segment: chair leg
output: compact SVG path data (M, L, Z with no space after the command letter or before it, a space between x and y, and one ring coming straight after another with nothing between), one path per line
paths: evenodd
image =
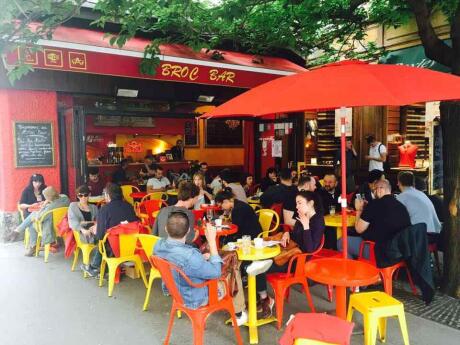
M148 288L148 284L144 267L140 258L138 257L135 261L135 266L136 266L138 271L139 271L143 281L145 287Z
M306 294L307 301L311 310L311 312L315 313L316 312L312 299L309 289L308 284L305 280L302 285L303 285L305 296Z
M109 271L108 292L108 296L111 297L112 297L114 287L115 283L115 277L118 266L118 264L114 264L110 265L109 263L108 267Z
M28 227L25 231L24 236L24 244L25 248L28 248L29 247L30 239L30 235L29 231L30 231Z
M47 263L48 261L48 259L50 251L50 244L48 243L49 244L45 244L44 249L44 262Z
M392 277L394 272L390 269L392 268L385 268L381 270L382 278L383 278L384 290L388 295L392 296Z
M100 287L104 286L103 285L103 278L105 273L106 265L106 261L103 259L102 258L100 269L99 288Z
M168 324L168 328L167 332L166 337L163 343L164 345L168 345L174 321L175 314L175 310L176 311L174 307L172 307L170 314L170 316Z
M349 322L353 321L352 320L354 309L352 304L350 300L348 307L347 315L347 319L345 319Z
M433 253L438 274L440 277L442 274L440 264L439 255L438 250L435 250Z
M203 345L205 326L206 328L206 319L201 319L197 320L193 318L190 317L193 329L193 336L194 340L193 344L196 345Z
M234 329L236 339L236 343L239 345L243 345L243 342L241 337L240 330L237 324L236 316L234 310L232 309L233 310L229 310L230 315L232 320L232 324Z
M409 283L409 284L414 295L416 295L418 294L417 289L414 284L413 281L411 274L408 267L407 266L405 267L407 276Z
M405 316L404 309L401 309L403 310L399 313L398 314L398 318L400 326L403 339L404 343L404 345L409 345L409 339L406 321Z
M40 249L41 241L41 236L39 233L37 236L36 243L35 256L38 257Z
M333 286L331 285L327 285L327 290L328 298L329 302L332 302L333 296Z
M380 317L378 320L378 325L379 337L381 342L385 342L386 338L386 324L387 322L386 317Z
M376 344L377 328L378 324L378 320L374 317L370 316L369 319L369 323L368 334L369 332L368 341L368 345L374 345Z
M280 329L282 324L283 318L284 304L284 300L286 293L286 289L282 288L280 288L275 290L275 304L276 308L277 324L277 328Z
M148 285L144 301L143 307L143 311L145 311L148 309L149 301L151 290L153 283L154 279L156 278L152 269L150 271Z
M79 248L77 247L74 252L74 257L73 262L71 267L71 271L74 271L77 263L78 262L79 252Z

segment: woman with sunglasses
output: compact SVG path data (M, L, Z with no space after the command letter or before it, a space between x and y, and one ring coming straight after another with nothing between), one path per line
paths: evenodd
M77 202L73 202L69 205L68 216L69 224L72 230L80 231L83 236L80 236L81 241L85 243L94 243L94 236L91 228L95 226L95 222L98 212L98 208L94 205L88 202L90 194L90 191L87 185L80 185L76 191L77 197L79 201Z

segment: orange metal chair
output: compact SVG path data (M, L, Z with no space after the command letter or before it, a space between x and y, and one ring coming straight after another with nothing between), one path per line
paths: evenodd
M405 268L408 280L412 291L414 295L417 295L417 290L413 282L412 277L408 268L405 262L401 261L394 265L389 267L383 268L379 268L380 274L383 280L384 290L388 295L392 296L392 288L393 274L401 268ZM360 247L358 260L365 261L377 267L375 255L375 242L371 241L362 241ZM364 258L363 254L366 244L369 248L369 259Z
M321 250L324 244L324 237L323 235L319 248L311 253L305 253L296 255L290 259L286 273L279 273L267 274L267 281L272 287L275 293L275 297L277 320L277 326L280 330L283 318L284 299L289 297L289 292L291 285L300 284L303 288L307 301L312 312L316 312L312 300L307 281L307 277L305 273L305 266L307 259ZM291 268L295 261L296 263L295 271L291 273Z
M164 343L165 345L169 344L169 341L176 311L184 312L191 319L194 336L193 345L203 345L204 334L206 319L210 314L220 310L225 310L229 312L233 323L237 344L243 344L239 328L237 325L232 299L228 292L229 290L225 280L221 279L217 279L209 280L201 284L195 284L187 277L183 271L173 264L157 256L151 256L152 264L160 271L162 279L173 299L167 333ZM173 271L177 272L190 286L197 288L208 287L209 300L208 304L197 309L191 309L185 306L182 296L176 286L173 275ZM221 281L226 285L226 294L222 299L218 300L218 282Z
M146 200L140 203L137 207L137 214L140 219L141 219L143 224L149 226L153 225L155 219L154 212L158 211L163 207L164 207L168 206L166 202L162 200L157 199L155 200L151 199L153 200Z
M321 258L340 257L342 257L342 253L339 252L331 249L322 248L321 250L313 255L312 256L310 260L313 260ZM327 291L328 297L329 302L332 302L333 291L333 287L332 285L328 285L327 287Z

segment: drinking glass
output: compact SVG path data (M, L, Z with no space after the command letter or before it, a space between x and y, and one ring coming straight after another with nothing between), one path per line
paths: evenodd
M245 256L246 255L250 253L251 243L251 238L249 235L245 235L243 236L242 237L242 252Z
M331 216L334 216L335 214L335 210L336 212L335 206L331 205L329 209L329 212Z
M206 214L207 219L210 223L213 219L213 210L210 208L208 208Z

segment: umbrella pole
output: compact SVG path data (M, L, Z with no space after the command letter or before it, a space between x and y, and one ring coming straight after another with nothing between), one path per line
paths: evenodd
M342 239L343 257L347 258L348 249L347 230L347 215L346 182L346 140L345 133L346 125L345 108L341 108L341 163L341 188L342 192L341 197L341 205L342 227Z

